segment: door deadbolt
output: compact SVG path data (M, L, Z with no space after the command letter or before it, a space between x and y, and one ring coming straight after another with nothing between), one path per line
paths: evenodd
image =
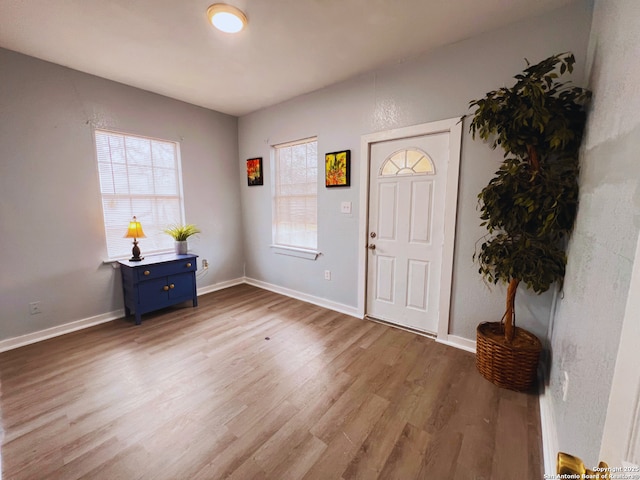
M376 236L377 236L375 232L371 232L370 235L371 238L376 238Z

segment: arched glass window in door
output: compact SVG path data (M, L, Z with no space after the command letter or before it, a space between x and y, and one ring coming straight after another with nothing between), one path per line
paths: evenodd
M381 166L379 175L383 177L409 175L435 175L435 167L430 157L422 150L414 148L410 148L397 151L388 157Z

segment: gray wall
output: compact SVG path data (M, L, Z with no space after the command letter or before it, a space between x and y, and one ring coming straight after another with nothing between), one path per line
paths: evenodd
M243 179L240 183L242 204L247 277L329 300L354 308L357 304L359 193L360 136L364 134L465 115L469 100L481 97L488 91L513 82L511 78L525 67L524 57L534 62L563 51L573 51L578 62L573 80L582 81L591 19L590 3L580 1L557 11L439 49L430 53L240 118L239 123L239 171L244 172L246 158L261 156L265 159L265 187L248 187ZM318 149L321 163L323 153L343 149L352 150L351 188L325 189L323 177L319 179L319 249L323 254L315 261L277 255L271 251L271 198L269 162L271 144L318 135ZM474 340L476 326L480 321L497 320L502 316L505 288L495 287L489 292L477 272L477 267L472 261L475 243L483 234L476 209L477 193L484 187L498 167L503 154L491 150L480 141L471 141L466 122L463 142L450 332ZM519 322L541 336L546 335L551 299L550 293L539 297L522 290L517 301ZM341 201L352 201L354 211L350 216L339 213ZM332 281L324 281L323 271L332 270Z
M101 262L107 258L92 130L94 126L179 141L181 149L186 220L203 229L199 237L190 241L191 250L210 261L210 271L198 277L198 288L242 276L243 254L242 250L237 161L237 119L232 117L92 76L0 48L0 249L3 253L0 270L0 340L122 309L119 271ZM27 303L40 300L43 313L30 317ZM144 253L144 240L140 241Z
M640 3L635 0L599 1L595 7L590 47L592 65L589 83L594 95L582 154L581 193L577 224L570 243L564 298L559 301L551 335L553 354L550 384L560 450L578 455L589 465L597 465L603 428L629 286L640 221L640 163L637 158L640 147L640 66L637 60L640 56ZM565 371L569 376L567 399L563 402L562 381Z

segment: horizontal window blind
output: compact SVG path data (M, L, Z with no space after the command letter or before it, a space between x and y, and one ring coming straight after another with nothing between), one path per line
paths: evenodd
M135 214L147 237L139 241L143 255L155 252L167 251L173 249L173 239L161 231L172 223L182 223L183 211L179 153L179 146L176 142L166 141L102 130L95 130L95 140L108 255L110 259L131 256L132 239L123 238L127 230L128 223Z
M293 247L313 250L317 249L317 177L318 173L317 150L317 138L313 138L275 146L275 182L273 220L273 241L274 245Z

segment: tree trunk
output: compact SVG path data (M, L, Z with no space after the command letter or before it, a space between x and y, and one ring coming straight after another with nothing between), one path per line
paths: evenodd
M505 339L509 344L513 341L515 333L515 298L518 285L520 280L513 278L509 283L507 291L506 310L504 317L504 327Z

